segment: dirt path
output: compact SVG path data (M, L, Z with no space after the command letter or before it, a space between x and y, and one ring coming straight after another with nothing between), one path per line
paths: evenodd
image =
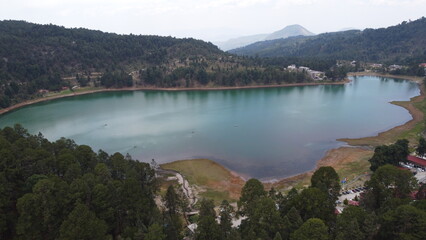
M181 173L178 172L173 170L163 169L156 169L157 173L164 175L169 174L173 174L176 178L178 182L182 189L182 191L186 198L188 199L190 208L193 209L194 205L197 203L198 199L191 187L189 183L184 177Z
M177 179L179 184L182 186L182 190L184 194L189 201L189 204L191 208L197 203L198 199L194 194L194 193L187 180L181 174L177 172L175 175Z

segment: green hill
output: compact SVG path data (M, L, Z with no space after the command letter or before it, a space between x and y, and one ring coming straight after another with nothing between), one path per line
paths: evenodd
M387 62L404 63L416 61L420 62L426 60L426 18L422 18L411 22L404 22L398 25L386 28L374 29L366 29L362 31L354 30L340 32L319 34L315 36L303 36L260 42L241 48L232 50L229 52L242 55L265 57L308 57L330 58L344 60L353 60L373 62Z
M117 88L126 87L171 87L176 88L255 85L288 83L310 81L306 74L286 72L282 67L282 63L267 64L250 58L240 57L219 50L215 45L200 40L190 39L179 39L171 37L126 35L121 35L85 29L69 29L59 26L34 24L22 21L0 21L0 109L26 100L39 97L49 91L55 91L76 86Z

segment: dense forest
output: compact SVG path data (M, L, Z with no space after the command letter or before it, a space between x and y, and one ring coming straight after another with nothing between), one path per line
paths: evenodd
M334 74L336 61L332 59L293 58L289 59L265 59L235 56L221 51L213 44L193 39L178 39L170 37L131 35L121 35L85 29L69 29L59 26L34 24L22 21L0 21L0 108L4 108L22 101L41 96L48 91L55 91L76 86L119 88L136 86L143 87L170 87L237 86L277 84L313 81L307 74L298 72L288 72L284 68L291 64L303 65L315 70L327 71L328 79L337 80L343 78L343 74Z
M329 58L343 60L352 60L368 62L375 62L395 64L406 64L426 62L426 17L417 20L408 22L404 22L398 25L386 28L374 29L366 29L362 31L356 30L320 34L315 36L302 36L276 40L258 42L229 52L244 55L266 57L308 57Z
M426 239L426 185L419 186L411 171L398 169L384 161L372 168L375 172L365 184L366 191L360 195L359 206L347 206L341 214L336 214L336 201L340 193L340 178L332 167L321 167L312 175L310 187L299 190L293 189L286 194L273 190L266 191L262 183L255 179L248 180L242 190L237 209L224 200L216 211L213 201L204 198L198 205L199 213L197 217L188 219L184 213L188 210L188 201L171 184L162 198L164 204L160 208L155 200L159 189L155 171L149 164L133 160L129 155L125 156L119 153L110 155L100 150L97 154L88 146L75 144L72 140L63 138L53 142L47 140L40 134L31 136L20 124L0 130L0 239L79 239L83 240L120 239L173 240L181 239L186 235L189 239L204 240L226 240L289 239L294 240L317 239L331 240L355 239ZM389 151L404 155L409 143L405 140L401 140L389 147ZM198 225L193 234L184 227L189 221ZM239 216L243 217L240 227L232 227L232 219ZM426 144L419 148L424 153Z

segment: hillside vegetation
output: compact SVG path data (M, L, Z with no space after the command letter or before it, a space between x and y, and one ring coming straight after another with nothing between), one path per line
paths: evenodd
M32 98L39 97L47 91L54 91L75 86L110 87L120 88L125 87L174 87L235 86L276 84L312 81L309 77L303 73L285 71L281 60L272 63L257 59L231 55L220 50L213 44L193 39L178 39L170 37L131 35L121 35L85 29L69 29L59 26L34 24L22 21L0 21L0 109ZM336 63L326 62L327 70Z
M392 62L399 63L422 62L426 61L426 19L424 17L415 21L408 22L404 22L398 25L385 28L376 29L354 30L340 32L319 34L315 36L303 36L260 42L241 48L230 51L231 53L263 57L311 57L330 58L344 60L352 60L372 62Z

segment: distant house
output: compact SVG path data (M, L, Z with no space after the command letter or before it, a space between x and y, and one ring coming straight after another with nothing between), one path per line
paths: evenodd
M307 67L301 66L299 67L299 71L306 71L307 72L311 70Z
M293 65L289 65L287 68L287 70L292 71L298 70L297 69L296 65L292 64Z
M291 64L293 65L289 65L286 69L289 71L293 71L304 72L308 74L314 81L317 81L326 79L325 73L323 72L312 70L308 67L301 66L297 68L295 64Z
M314 81L318 81L323 80L326 78L325 73L320 71L309 70L308 73Z
M38 93L42 95L48 94L49 92L50 91L45 89L42 89L38 90Z
M383 65L381 64L374 63L369 66L374 69L379 69L383 67Z
M388 67L389 71L393 71L398 70L403 68L403 66L392 64L394 65L391 65Z

